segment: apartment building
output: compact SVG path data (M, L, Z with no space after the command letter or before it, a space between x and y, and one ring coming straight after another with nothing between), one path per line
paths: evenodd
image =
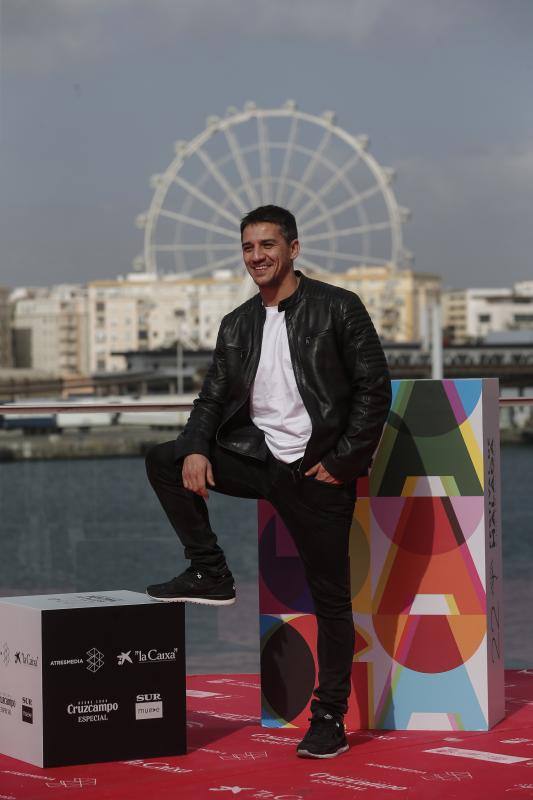
M121 352L169 347L179 340L187 347L213 348L221 318L235 306L242 284L241 277L225 271L206 278L189 278L176 275L158 276L145 273L135 273L112 280L93 281L88 286L89 350L89 366L91 373L121 371L126 369L126 361Z
M67 376L88 374L88 327L86 290L78 285L65 284L47 288L28 288L15 290L11 296L13 349L15 366L39 369L49 373Z
M11 328L10 320L11 314L11 310L9 302L10 289L0 285L0 368L7 368L12 366Z
M192 278L175 274L159 276L145 273L134 273L111 280L96 280L83 287L75 285L18 289L11 294L13 338L16 366L35 368L62 375L106 373L128 370L124 352L162 349L174 346L178 339L186 349L211 349L215 346L218 329L223 316L257 290L247 275L221 269L208 277ZM308 275L357 292L366 305L384 342L408 342L423 339L428 309L440 295L440 276L382 266L359 266L342 273Z
M440 299L441 287L441 277L435 274L419 272L409 269L398 270L386 266L360 266L352 268L343 273L332 274L328 281L352 291L359 295L370 313L377 331L384 341L397 342L423 341L427 338L428 318L431 307Z
M489 333L509 331L533 331L533 281L522 281L514 284L512 288L472 288L445 291L443 295L443 325L451 341L458 343L469 342L485 338Z
M209 277L197 278L175 275L158 276L145 273L135 273L112 280L93 281L88 285L89 367L91 372L121 371L127 368L122 352L170 347L179 339L185 347L213 349L222 317L256 291L248 276L227 270L219 270ZM439 276L407 270L398 271L386 266L375 267L355 267L344 273L332 273L326 277L329 282L349 289L359 294L371 314L377 329L384 340L402 342L422 339L427 309L439 297L441 284ZM325 280L324 275L307 275Z

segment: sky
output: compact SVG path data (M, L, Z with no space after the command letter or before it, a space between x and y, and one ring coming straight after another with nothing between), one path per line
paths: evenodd
M148 180L171 162L175 140L190 139L204 129L207 117L251 100L261 107L277 107L291 97L301 110L316 114L331 108L343 129L370 137L370 151L380 164L396 169L394 191L399 203L411 209L412 218L404 227L404 244L414 253L416 270L441 274L444 287L505 286L533 276L533 2L528 0L179 0L1 0L0 11L0 283L12 286L81 282L127 273L143 246L142 232L135 227L135 217L149 207L153 193Z

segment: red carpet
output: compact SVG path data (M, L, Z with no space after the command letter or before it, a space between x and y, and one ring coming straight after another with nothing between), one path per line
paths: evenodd
M489 733L445 732L351 732L349 752L334 759L305 760L295 757L295 746L302 733L293 729L262 729L258 723L259 693L258 676L194 676L188 679L188 716L189 752L186 756L42 770L0 755L0 800L171 800L221 800L237 796L243 800L322 800L350 798L356 792L370 798L466 798L473 800L533 797L533 670L507 671L508 717Z

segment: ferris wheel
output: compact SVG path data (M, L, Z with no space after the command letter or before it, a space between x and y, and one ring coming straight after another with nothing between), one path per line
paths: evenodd
M409 218L409 210L398 205L391 186L395 174L393 169L382 167L368 151L369 137L353 135L337 125L333 111L318 116L300 111L292 100L281 107L266 110L248 102L242 111L230 107L224 117L208 116L206 128L191 140L175 142L175 157L164 172L151 178L151 186L155 190L149 210L137 217L136 225L144 230L144 252L135 266L149 273L180 273L193 277L221 270L242 271L239 225L242 216L257 206L273 203L290 209L296 217L301 245L298 264L311 272L324 275L362 265L380 265L401 266L411 259L402 242L402 226Z

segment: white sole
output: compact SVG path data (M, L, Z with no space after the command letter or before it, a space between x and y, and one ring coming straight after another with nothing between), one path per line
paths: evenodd
M346 745L337 750L336 752L328 754L315 754L305 750L297 750L297 754L299 757L310 758L324 759L328 758L332 758L345 752L349 749L349 745Z
M146 592L148 596L155 600L165 602L189 602L202 605L223 606L233 605L236 601L236 598L221 600L202 598L187 597L169 598L155 597Z

